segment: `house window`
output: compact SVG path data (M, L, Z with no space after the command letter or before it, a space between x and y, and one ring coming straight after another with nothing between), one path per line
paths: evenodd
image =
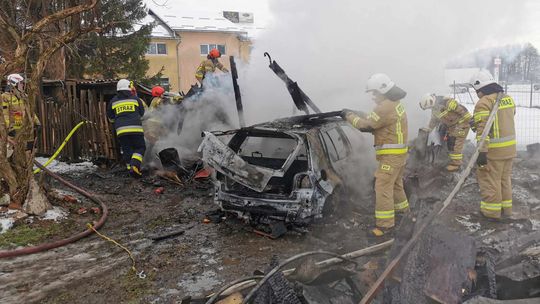
M155 54L162 55L166 55L167 53L167 48L165 43L153 43L153 42L149 44L146 54L157 55Z
M220 51L221 55L226 55L226 49L225 45L215 44L201 44L200 47L200 55L202 56L206 56L212 49L216 48Z

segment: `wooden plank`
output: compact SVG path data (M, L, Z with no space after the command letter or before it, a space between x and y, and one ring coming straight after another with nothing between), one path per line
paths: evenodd
M107 119L104 114L106 114L107 105L105 101L105 97L102 92L100 92L99 97L99 120L101 133L103 134L103 148L101 152L101 154L107 156L110 150L110 137L108 132L107 123Z
M96 117L95 121L96 125L95 125L97 133L98 141L98 151L97 153L98 157L102 155L103 155L103 150L105 145L103 129L101 127L101 116L99 115L101 111L101 106L102 102L99 100L100 96L98 92L96 106Z
M89 98L89 118L91 121L95 121L96 113L96 100L95 89L94 89L90 91ZM86 129L90 130L91 136L91 145L92 149L91 153L93 159L97 157L98 145L98 141L97 137L96 130L95 128L91 126L91 127Z
M87 130L83 129L81 133L81 135L77 149L78 151L77 155L81 157L85 157L86 156L87 146ZM76 112L83 116L86 116L84 112L87 101L87 91L86 89L84 90L80 90L80 100L75 104L76 110Z

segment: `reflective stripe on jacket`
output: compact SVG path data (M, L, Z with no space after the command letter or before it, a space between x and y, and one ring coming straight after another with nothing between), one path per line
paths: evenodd
M503 95L500 102L493 124L482 148L480 152L488 152L488 159L499 160L512 158L516 156L516 144L514 114L515 116L515 102L509 95ZM476 127L477 141L479 140L487 122L489 116L497 97L497 93L484 96L476 103L474 114L474 123Z
M143 129L141 119L145 112L142 100L135 97L122 98L115 96L109 103L107 109L107 116L114 124L117 136L138 133L144 133Z
M24 124L24 118L26 115L26 108L22 98L25 97L18 97L18 95L10 92L4 92L0 97L4 119L8 131L18 130L22 128ZM35 126L41 125L40 121L35 113L32 120Z

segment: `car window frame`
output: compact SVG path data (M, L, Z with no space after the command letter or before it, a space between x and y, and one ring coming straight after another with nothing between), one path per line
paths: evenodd
M319 130L319 138L323 146L324 150L331 165L336 164L344 160L348 159L351 154L351 148L349 140L346 135L341 128L341 125L337 124L330 124L325 126ZM338 150L333 141L332 138L328 132L336 128L337 134L341 137L345 150L345 155L339 159L339 154ZM329 151L324 135L326 133L333 147L336 152L337 159L333 159Z

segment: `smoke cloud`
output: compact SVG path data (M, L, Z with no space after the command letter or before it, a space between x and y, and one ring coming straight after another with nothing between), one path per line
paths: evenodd
M235 104L234 93L232 86L232 81L229 74L218 74L214 76L210 75L203 81L204 91L184 99L180 106L167 104L145 114L144 121L145 132L148 140L148 134L156 134L159 139L154 145L150 145L147 156L154 166L162 167L156 155L162 150L168 148L176 148L181 159L187 159L196 158L197 149L202 140L201 135L204 130L227 130L239 127ZM156 124L151 123L152 118L157 118L160 123Z
M374 106L370 96L364 92L366 81L371 74L379 72L386 73L409 94L403 101L409 117L409 129L411 137L416 134L416 130L427 122L429 114L418 109L418 100L427 92L448 93L449 87L444 82L444 68L449 60L479 48L510 43L527 27L525 1L514 2L501 0L489 1L438 1L420 0L406 1L348 0L333 2L318 0L273 0L270 5L273 19L264 32L255 39L250 65L242 72L240 85L243 93L247 118L250 122L266 121L281 116L289 116L292 112L292 102L282 82L268 68L268 60L262 56L266 50L303 89L319 107L326 111L348 108L369 111Z

